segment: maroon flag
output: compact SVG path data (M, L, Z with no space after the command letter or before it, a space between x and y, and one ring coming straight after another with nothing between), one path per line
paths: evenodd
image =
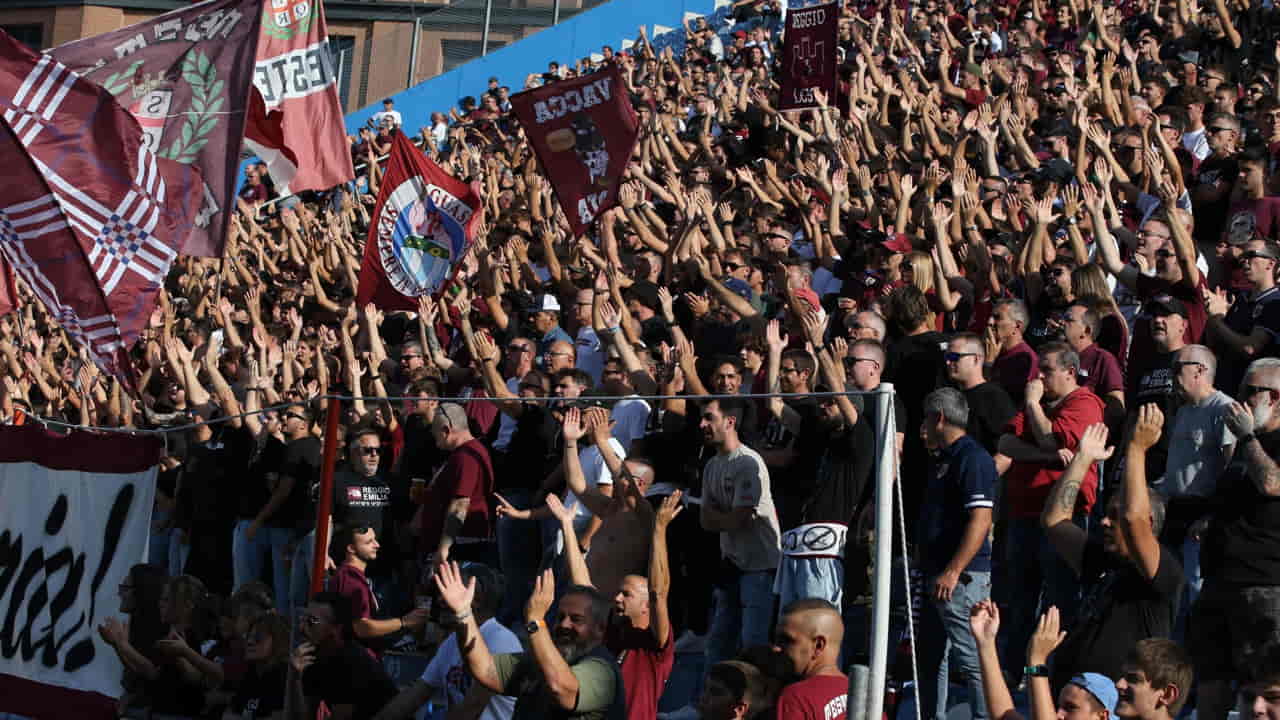
M403 133L396 132L372 217L359 279L357 302L361 305L371 301L384 310L415 310L419 296L438 293L454 277L468 249L482 215L482 203L477 189L448 175L407 140Z
M617 65L611 64L605 70L568 81L558 82L511 96L511 105L533 147L544 172L550 181L575 234L583 235L598 215L615 204L621 177L629 162L639 136L638 121Z
M836 57L839 10L836 2L788 10L781 61L782 73L779 109L783 111L800 110L818 107L812 93L816 89L821 89L833 103L836 89L837 65Z
M19 299L15 285L12 269L0 252L0 318L19 308Z
M206 0L118 30L68 43L48 50L48 54L80 75L106 88L140 121L148 148L159 156L197 167L204 180L203 201L192 232L182 248L184 254L218 257L223 254L230 216L235 210L235 192L249 93L253 75L263 0Z
M202 182L193 167L157 157L143 140L143 128L105 89L80 77L48 55L37 55L0 31L0 163L6 170L0 178L0 252L49 312L102 369L132 386L132 373L127 351L148 319L160 287L200 205Z
M281 193L329 189L353 179L354 171L337 90L336 68L329 46L322 0L273 0L263 4L260 37L257 48L254 89L245 130L245 147L267 163L269 173Z

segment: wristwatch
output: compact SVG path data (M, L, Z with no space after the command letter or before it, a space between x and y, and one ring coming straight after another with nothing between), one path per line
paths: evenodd
M545 622L542 620L533 620L526 624L526 633L531 636L538 632L540 628L545 627Z
M1049 677L1049 669L1047 665L1041 664L1039 665L1029 665L1024 668L1024 674L1029 677Z

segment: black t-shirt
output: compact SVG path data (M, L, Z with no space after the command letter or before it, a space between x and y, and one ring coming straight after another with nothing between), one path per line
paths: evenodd
M801 512L800 523L831 522L853 525L856 512L864 501L871 487L870 478L875 459L875 435L873 429L874 419L860 413L857 423L851 427L844 424L834 430L820 427L814 434L816 442L825 448L817 464L815 485L804 500Z
M279 480L279 471L284 458L285 450L285 443L271 435L267 435L252 462L243 482L239 499L239 517L250 519L255 518L260 510L266 505ZM266 524L272 525L270 518Z
M1006 390L996 383L987 381L963 392L969 407L969 418L967 434L973 437L985 450L994 455L997 451L998 441L1009 421L1013 418L1017 411Z
M304 671L302 679L304 693L307 697L321 699L332 708L336 706L349 705L354 706L353 718L372 718L398 693L396 686L379 661L357 646L348 645L332 657L320 658Z
M1135 365L1127 378L1126 403L1131 421L1136 420L1135 411L1143 405L1153 403L1157 405L1166 419L1174 418L1182 403L1174 387L1172 364L1175 353L1152 352L1141 367ZM1159 441L1147 451L1147 472L1149 477L1156 478L1164 474L1168 453L1169 431L1161 434Z
M286 684L288 665L282 662L274 667L263 670L255 666L250 666L228 708L245 720L253 720L259 718L268 718L273 714L284 710Z
M1195 217L1194 240L1201 246L1213 246L1221 236L1228 215L1231 198L1231 189L1238 175L1238 163L1235 157L1220 157L1210 156L1200 164L1191 187L1192 195L1199 187L1215 186L1227 188L1220 199L1213 203L1202 202L1194 205Z
M544 403L530 403L525 405L517 421L501 471L497 475L499 492L514 489L537 491L541 486L543 481L561 459L561 440L559 425Z
M1258 349L1254 356L1276 356L1276 334L1280 332L1280 287L1274 287L1253 298L1251 292L1240 296L1228 311L1223 320L1230 329L1244 336L1251 335L1255 327L1265 327L1271 336L1267 347ZM1233 395L1237 392L1248 365L1254 357L1236 353L1218 343L1213 343L1213 348L1217 351L1218 367L1215 376L1215 387Z
M354 525L358 527L372 527L379 539L384 539L387 534L383 532L391 502L391 489L382 476L364 477L347 468L335 473L333 485L333 499L332 514L334 523L338 525Z
M1208 581L1245 585L1280 585L1280 498L1264 494L1257 489L1254 478L1250 477L1244 455L1248 448L1237 445L1231 462L1219 478L1213 501L1215 508L1202 548L1201 560L1204 578ZM1280 456L1280 430L1257 435L1257 440L1268 457L1275 459Z
M792 447L794 454L786 467L770 466L771 490L778 512L781 528L793 528L801 522L799 518L802 504L811 497L815 486L818 463L823 448L818 418L820 411L816 400L809 398L787 400L786 405L800 416L799 432L793 433L787 429L781 420L770 415L764 431L765 447L776 448Z
M291 527L303 533L309 532L315 528L315 504L317 500L321 463L321 440L311 435L287 443L280 469L281 482L291 477L293 486L287 499L273 516L271 524L276 527Z
M1077 673L1096 672L1112 678L1119 678L1125 657L1138 641L1149 638L1170 636L1184 579L1183 568L1175 555L1161 544L1159 564L1155 577L1148 582L1128 560L1107 554L1100 539L1090 539L1085 547L1082 562L1081 584L1086 590L1077 620L1063 643L1053 655L1053 686L1058 689Z
M947 338L941 333L930 331L902 338L890 345L887 356L887 364L892 373L891 380L907 411L907 420L902 457L902 478L925 478L928 470L928 454L920 437L919 429L923 419L924 398L942 384L943 355ZM925 484L917 481L903 483L904 510L906 514L908 537L915 537L915 525L919 517Z

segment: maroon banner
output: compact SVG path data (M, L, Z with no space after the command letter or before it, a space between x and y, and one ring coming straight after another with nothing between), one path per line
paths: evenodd
M148 148L159 156L197 167L204 179L203 202L193 230L181 249L184 254L217 257L222 256L230 216L235 210L235 192L248 97L258 39L261 0L206 0L121 29L60 45L46 52L88 80L103 86L140 121Z
M281 195L306 190L326 190L353 179L354 171L337 90L336 66L329 48L322 0L273 0L262 4L261 35L257 48L253 95L245 128L245 147L264 161Z
M511 96L511 105L533 147L544 173L548 178L576 235L584 235L599 213L616 205L620 180L639 138L638 120L617 66L611 63L605 70L572 80L557 82Z
M781 66L781 88L778 107L782 111L802 110L818 107L812 93L816 89L822 90L834 105L837 76L837 50L839 9L835 2L787 11Z
M138 121L105 89L77 75L48 55L37 55L0 30L0 165L6 169L0 177L0 253L78 346L86 348L97 365L132 388L132 369L128 352L153 309L159 289L191 228L200 204L202 181L194 167L159 157L150 150Z
M371 301L384 310L416 310L418 297L439 293L456 275L483 214L478 188L451 177L418 149L400 132L396 132L372 217L359 279L357 301L360 306Z

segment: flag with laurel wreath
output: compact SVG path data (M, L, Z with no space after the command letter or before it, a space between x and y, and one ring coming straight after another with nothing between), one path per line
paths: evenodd
M235 191L250 88L252 83L264 0L206 0L115 31L64 44L45 51L78 74L106 88L141 123L144 143L159 156L197 167L204 178L203 202L193 230L181 249L184 254L214 257L223 255L229 220L235 209Z

